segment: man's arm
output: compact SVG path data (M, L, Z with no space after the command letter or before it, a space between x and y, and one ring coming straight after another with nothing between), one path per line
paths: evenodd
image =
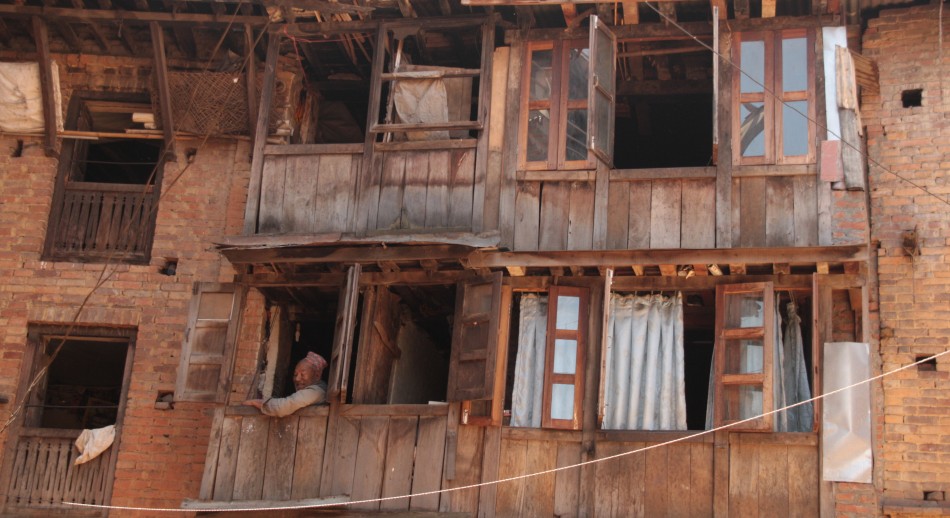
M325 401L326 393L324 389L318 386L311 385L285 398L274 398L261 402L259 408L263 414L276 417L284 417L292 414L302 408Z

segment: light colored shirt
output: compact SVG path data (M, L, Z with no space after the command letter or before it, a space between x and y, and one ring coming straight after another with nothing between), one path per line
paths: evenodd
M324 402L326 399L326 384L321 381L319 383L311 385L295 392L289 396L282 398L273 398L269 399L262 404L261 409L263 414L276 417L284 417L292 414L302 408Z

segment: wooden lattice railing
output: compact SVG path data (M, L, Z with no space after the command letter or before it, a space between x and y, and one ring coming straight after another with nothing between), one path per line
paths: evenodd
M78 508L62 504L68 502L95 504L105 503L112 480L111 472L113 449L109 448L99 456L81 465L73 465L79 453L73 445L81 430L25 429L19 435L13 457L13 463L4 501L8 512L14 509L25 510Z
M147 262L154 229L155 215L153 211L154 198L151 186L121 184L82 182L69 182L64 189L61 205L54 212L49 227L48 255L53 259L86 260L103 260L123 262Z

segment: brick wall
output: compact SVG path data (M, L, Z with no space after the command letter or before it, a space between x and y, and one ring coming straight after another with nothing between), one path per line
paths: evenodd
M93 294L78 321L90 324L136 326L137 336L123 430L119 446L112 503L118 505L177 507L184 498L197 498L210 428L209 404L177 403L171 411L153 408L158 392L174 390L181 346L194 281L227 282L233 278L234 270L211 245L220 236L241 234L249 168L249 142L238 140L210 140L205 143L198 141L179 141L179 161L166 166L150 264L144 265L118 265L109 279ZM16 405L17 384L27 342L27 327L33 323L68 324L99 277L104 265L69 262L46 262L41 259L58 160L43 156L40 139L24 138L22 156L14 157L16 138L0 137L0 238L0 300L0 394L10 397L11 403L0 406L0 420L5 421ZM55 55L60 65L65 104L74 89L120 92L147 92L148 61L107 57ZM178 259L177 274L170 276L158 272L168 258ZM193 163L188 165L183 149L197 148ZM248 321L246 334L254 334L254 323Z
M938 5L906 9L884 10L878 18L870 20L864 39L864 54L877 61L880 71L880 95L863 95L862 104L870 157L891 170L947 200L950 189L950 13L944 13L943 62L939 62ZM870 169L872 237L881 243L878 255L882 370L887 371L912 362L919 356L947 351L950 340L950 208L947 204L873 165ZM915 367L884 379L882 440L875 453L885 513L894 516L915 513L926 491L950 491L950 390L950 357L938 358L936 372L919 372ZM921 249L921 255L912 259L902 248L901 232L917 227ZM903 107L901 93L910 89L922 89L922 107Z

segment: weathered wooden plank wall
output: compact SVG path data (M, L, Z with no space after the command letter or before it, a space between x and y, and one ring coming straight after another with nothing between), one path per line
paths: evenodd
M819 246L819 226L818 199L822 186L813 173L783 176L734 176L732 194L734 228L733 233L734 246L746 247Z
M446 415L342 415L318 410L279 419L258 415L224 415L220 421L220 439L210 445L203 488L210 488L210 493L202 493L202 499L215 501L262 500L282 501L331 496L348 495L354 500L391 497L437 490L443 487L443 463L446 438ZM479 429L460 432L457 476L453 483L462 485L479 481L480 471L467 468L481 462L481 435ZM403 498L358 504L354 508L366 510L408 510L439 511L441 497L437 494L411 498ZM448 508L474 511L475 507L470 496L461 491Z
M748 517L781 517L811 515L816 517L819 513L819 481L817 441L815 436L802 436L803 441L771 442L765 438L751 437L747 434L731 434L729 449L729 515Z
M594 183L589 181L520 181L517 186L515 206L514 243L514 250L586 250L592 248L594 213Z
M369 230L442 228L472 229L475 185L475 149L454 149L429 151L384 151L381 169L378 173L380 180L378 208L375 221L371 221Z
M713 248L715 244L715 179L671 179L667 180L612 181L609 188L608 207L607 247L612 249L679 248Z
M258 233L308 233L337 232L349 230L354 215L357 183L361 161L357 154L332 154L267 155L264 165L258 227Z

